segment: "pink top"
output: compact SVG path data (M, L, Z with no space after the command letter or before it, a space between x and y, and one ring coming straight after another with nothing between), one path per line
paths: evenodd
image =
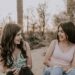
M51 58L50 64L57 66L61 66L61 65L65 66L69 66L73 58L74 53L75 49L75 47L73 46L68 50L70 51L64 52L62 51L58 44L58 41L56 41L55 49L54 50L53 54Z

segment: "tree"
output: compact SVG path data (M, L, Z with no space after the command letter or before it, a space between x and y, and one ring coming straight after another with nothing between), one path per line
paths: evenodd
M30 28L33 32L34 35L35 30L35 25L36 21L35 23L35 17L34 12L32 8L28 8L27 11L27 16L26 14L25 18L27 21L27 33L29 34L30 29L29 31ZM31 25L31 26L30 27L30 25Z
M67 13L68 13L70 17L70 21L74 22L75 9L75 1L73 0L67 0Z
M55 27L57 27L60 23L70 21L70 17L68 13L66 12L60 12L59 15L54 15L54 19Z
M29 15L25 15L27 16L24 16L25 21L27 24L26 29L27 27L27 34L29 34Z
M37 10L39 18L40 28L41 30L39 31L42 31L42 34L44 37L46 23L47 11L47 7L46 3L42 4L39 4L39 8L38 6Z
M23 0L17 0L17 23L21 25L23 28Z

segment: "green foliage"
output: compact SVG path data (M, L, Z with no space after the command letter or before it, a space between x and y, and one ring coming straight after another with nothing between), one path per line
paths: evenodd
M31 32L28 37L27 39L30 45L31 49L34 49L42 47L48 46L52 40L56 38L57 33L53 32L44 33L46 34L43 36L42 37L41 33L36 33L34 34Z

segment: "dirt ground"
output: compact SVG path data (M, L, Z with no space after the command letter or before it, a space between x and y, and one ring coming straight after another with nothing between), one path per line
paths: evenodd
M47 49L47 47L43 47L43 48L32 50L32 64L33 62L32 70L34 73L34 75L43 75L43 69L44 67L43 62L44 54L43 56L44 53Z

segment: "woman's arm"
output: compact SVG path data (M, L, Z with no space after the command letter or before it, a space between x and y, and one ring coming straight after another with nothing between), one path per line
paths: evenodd
M56 40L53 40L50 44L45 56L44 63L46 66L50 66L50 59L53 53L55 46Z
M73 68L75 68L75 50L74 53L73 60L71 66Z
M26 49L27 59L27 66L30 68L32 68L32 59L31 54L30 47L28 43L29 42L26 42L27 50Z
M65 71L68 72L75 68L75 50L74 52L73 59L70 66L65 68Z

